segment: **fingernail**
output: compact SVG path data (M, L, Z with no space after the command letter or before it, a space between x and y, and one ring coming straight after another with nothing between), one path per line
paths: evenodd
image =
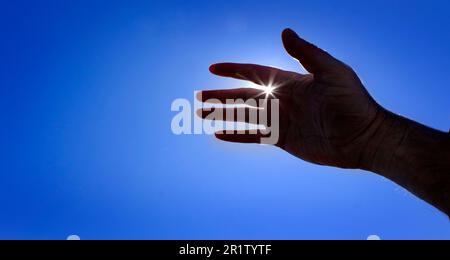
M214 64L210 66L209 69L210 72L213 73L216 71L216 64Z

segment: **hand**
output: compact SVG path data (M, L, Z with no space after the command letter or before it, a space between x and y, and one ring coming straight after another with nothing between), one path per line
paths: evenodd
M352 69L326 52L300 38L290 29L283 31L283 42L287 52L301 63L310 74L305 75L257 65L224 63L211 66L210 71L216 75L250 81L259 85L275 87L272 98L279 99L279 140L275 145L300 158L313 163L344 168L357 168L377 173L395 182L441 210L450 216L450 135L430 128L408 119L389 112L375 102ZM264 91L254 88L242 89L203 91L201 97L203 103L215 98L225 104L228 99L253 99L265 95ZM261 143L265 136L261 133L255 134L247 131L243 133L216 133L216 137L224 141L246 143ZM226 116L230 112L238 113L240 108L227 108L222 111ZM198 114L205 118L213 111L201 110ZM270 108L244 108L247 114L256 109L271 109ZM253 123L247 115L243 121Z
M266 86L271 85L275 87L273 94L279 100L280 108L279 123L280 137L277 146L302 159L317 164L335 166L345 168L361 168L364 152L372 136L381 123L386 111L374 101L352 69L326 52L302 39L293 30L287 29L283 32L282 37L285 48L290 55L299 61L310 74L305 75L257 65L224 63L211 66L210 71L216 75L250 81L257 84ZM202 102L212 99L217 99L223 102L228 99L247 99L264 94L260 89L243 89L202 91ZM224 141L246 143L260 143L262 134L230 134L216 133L216 137ZM204 119L212 112L204 110L199 113Z

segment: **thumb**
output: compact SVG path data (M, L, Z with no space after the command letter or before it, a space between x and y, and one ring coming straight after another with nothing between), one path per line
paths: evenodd
M301 38L291 29L285 29L282 34L282 38L284 46L286 50L291 56L299 61L308 72L315 74L321 74L325 72L330 72L338 70L346 65L339 61L323 50Z

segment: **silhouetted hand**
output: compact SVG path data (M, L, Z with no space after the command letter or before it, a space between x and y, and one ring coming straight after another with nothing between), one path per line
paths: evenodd
M355 73L351 68L315 46L298 37L296 33L288 29L282 35L284 45L288 53L300 62L311 74L305 75L257 65L224 63L211 66L210 71L216 75L252 81L257 84L274 87L273 96L279 100L280 106L280 137L277 146L302 159L318 164L337 166L345 168L358 168L364 147L370 138L371 128L376 127L377 116L382 109L370 96ZM220 99L223 103L227 99L246 99L264 95L261 89L245 89L206 91L202 91L203 101L210 99ZM219 139L232 142L259 143L261 139L260 135L251 134L245 135L215 134ZM210 111L203 111L203 118L209 115Z
M351 68L321 49L302 39L292 30L286 29L282 36L284 45L288 53L300 62L310 74L305 75L257 65L224 63L211 66L210 71L216 75L250 81L259 85L275 87L272 98L279 99L279 138L277 146L302 159L313 163L344 168L356 168L375 172L393 181L450 215L450 134L435 130L390 112L376 103L366 90L356 74ZM256 99L265 95L263 90L252 88L204 91L201 96L204 103L213 98L225 103L227 99ZM260 133L256 134L246 131L242 133L216 133L216 137L224 141L246 143L260 143L264 135ZM212 111L204 110L197 112L205 119ZM236 113L239 108L227 108L222 112L227 115L227 111ZM245 113L249 114L253 110L262 108L247 108ZM248 116L242 121L252 123Z

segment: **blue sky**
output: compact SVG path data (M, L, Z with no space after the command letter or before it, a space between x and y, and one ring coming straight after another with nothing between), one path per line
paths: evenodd
M84 239L365 239L373 233L385 239L450 239L450 225L446 216L387 180L370 173L315 166L297 159L275 148L221 143L208 136L174 136L169 127L174 114L169 108L175 98L193 99L194 90L239 87L243 82L217 78L207 73L210 63L225 61L249 62L299 70L299 66L283 50L279 34L286 27L291 27L304 37L317 44L354 67L373 96L386 108L440 130L447 131L450 126L449 88L450 84L450 3L443 1L256 1L18 1L0 2L0 105L1 109L0 212L0 239L64 239L73 233Z

